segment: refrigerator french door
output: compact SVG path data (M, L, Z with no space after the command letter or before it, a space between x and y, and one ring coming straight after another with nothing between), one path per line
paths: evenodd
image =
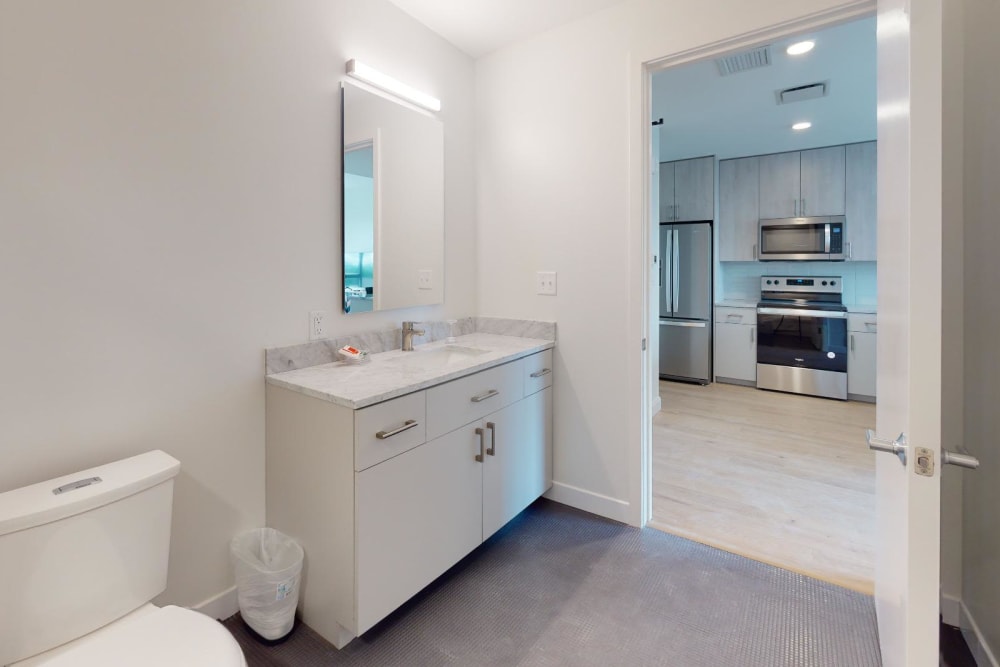
M712 227L710 222L660 224L660 319L659 338L660 364L659 373L661 378L708 384L711 380L712 338Z

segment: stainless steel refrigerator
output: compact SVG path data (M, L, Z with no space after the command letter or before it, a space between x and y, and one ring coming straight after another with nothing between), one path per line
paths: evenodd
M712 338L712 222L660 224L660 294L659 373L661 378L708 384L711 380Z

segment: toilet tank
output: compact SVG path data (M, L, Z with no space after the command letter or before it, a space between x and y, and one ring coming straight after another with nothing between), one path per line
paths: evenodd
M84 635L115 620L146 603L165 589L169 552L173 482L180 469L179 461L158 450L123 460L0 494L0 653L0 666L27 658Z

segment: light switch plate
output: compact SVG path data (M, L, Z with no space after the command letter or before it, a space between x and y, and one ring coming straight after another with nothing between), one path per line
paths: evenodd
M557 273L554 271L539 271L536 275L536 292L540 295L549 295L553 296L557 294Z
M418 271L418 289L425 290L429 290L433 288L432 279L432 270L428 269Z
M327 315L327 311L310 311L309 316L309 339L312 341L325 339L329 337L328 332Z

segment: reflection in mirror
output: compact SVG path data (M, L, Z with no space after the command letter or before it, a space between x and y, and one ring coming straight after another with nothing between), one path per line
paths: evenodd
M441 123L428 113L394 101L360 86L343 83L343 223L342 227L344 311L350 313L443 303L443 129Z

